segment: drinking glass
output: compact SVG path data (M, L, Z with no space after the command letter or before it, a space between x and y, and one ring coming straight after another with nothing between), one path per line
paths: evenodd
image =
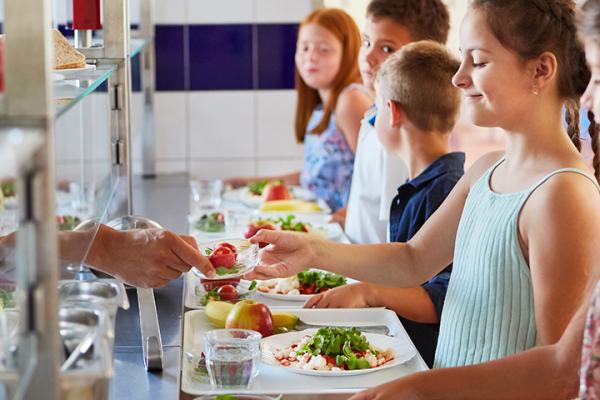
M258 367L260 360L260 343L261 335L256 331L240 329L219 329L208 331L205 335L205 352L206 364L211 384L215 388L247 388L258 373Z
M242 209L227 209L224 214L226 231L229 237L242 237L242 236L248 227L252 218L252 213L250 210Z
M190 181L190 195L191 193L190 209L192 215L198 215L208 209L215 209L219 207L222 199L223 185L223 181L219 179L195 179Z

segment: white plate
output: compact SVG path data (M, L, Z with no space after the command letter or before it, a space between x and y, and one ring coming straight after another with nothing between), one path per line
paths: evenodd
M268 293L257 290L256 293L260 294L260 295L271 299L284 301L305 302L314 295L300 294L295 295L293 294L288 294ZM359 282L350 278L346 278L347 284L351 284Z
M85 67L76 68L72 68L60 69L53 70L54 73L58 73L59 74L72 72L90 70L95 70L97 66L90 64L86 64Z
M282 294L268 293L262 292L257 290L256 294L257 293L264 297L276 300L290 301L301 302L306 302L312 295L299 294L297 295Z
M221 239L223 240L214 241L207 243L200 244L199 247L201 254L205 254L205 249L209 248L214 249L219 244L225 242L231 243L236 247L238 255L237 260L243 267L237 272L229 274L219 275L213 279L219 280L240 277L242 276L251 270L257 265L258 257L258 244L251 244L247 239ZM207 279L203 273L195 267L190 270L199 277Z
M267 364L279 367L298 374L320 376L337 377L359 375L367 374L379 371L405 363L414 357L416 353L414 346L408 341L393 337L378 334L368 333L364 334L371 345L383 350L391 348L395 353L394 359L378 367L366 369L337 371L326 371L304 370L293 366L287 367L281 365L274 357L274 353L277 349L281 349L299 341L302 337L316 333L318 329L309 329L301 332L291 332L268 337L261 340L262 361Z
M223 198L228 201L236 202L240 202L251 208L258 208L264 201L263 197L252 194L249 190L247 186L239 188L224 191ZM287 185L288 190L294 199L298 199L308 201L315 201L317 200L313 193L299 186L291 186Z

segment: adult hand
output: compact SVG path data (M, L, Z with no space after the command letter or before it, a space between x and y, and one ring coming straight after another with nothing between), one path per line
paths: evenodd
M313 296L304 304L303 308L363 308L371 306L370 302L371 292L369 284L361 283L355 283L357 284L344 285Z
M250 273L246 274L246 279L266 279L286 277L294 275L307 268L315 266L314 261L316 258L316 250L322 240L314 238L311 234L267 230L262 229L250 239L250 243L268 243L269 245L261 250L260 255L260 265L256 267Z
M169 231L161 229L152 229L117 231L105 226L101 226L86 261L90 266L117 277L127 283L137 287L159 287L180 276L182 272L187 272L193 265L208 276L215 276L213 265L203 256L199 253L194 238L187 236L179 236Z

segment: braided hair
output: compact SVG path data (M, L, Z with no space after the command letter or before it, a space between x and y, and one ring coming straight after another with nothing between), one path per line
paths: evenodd
M530 60L547 51L554 53L558 63L558 86L559 96L565 100L566 112L567 133L578 150L581 150L581 144L579 126L579 101L584 92L591 77L591 73L587 65L583 46L577 35L576 18L576 3L572 0L472 0L470 6L484 12L493 33L504 46L514 51L524 60ZM596 123L590 120L589 134L592 139L592 147L594 154L594 168L596 179L600 181L600 156L598 146L598 131ZM599 0L589 0L597 3Z

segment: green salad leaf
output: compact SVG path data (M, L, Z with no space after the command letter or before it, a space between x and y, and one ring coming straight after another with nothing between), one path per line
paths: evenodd
M253 182L248 184L247 186L249 191L253 194L260 196L262 195L263 191L269 182L269 180L261 180L259 181Z
M371 368L368 362L362 355L369 349L373 355L379 354L369 343L366 337L357 328L347 328L325 327L319 329L316 334L312 336L310 340L300 348L296 349L298 354L302 354L309 353L315 356L320 355L325 355L334 358L338 366L351 370L356 369L362 369Z
M310 224L299 221L295 221L295 215L291 214L284 218L280 216L275 222L282 230L291 231L301 232L305 232L306 230L305 228L310 226Z
M2 190L3 196L6 197L14 197L16 194L16 186L14 182L5 182L0 184L0 190Z
M344 276L331 273L324 272L318 271L307 271L309 270L298 273L298 279L301 286L308 286L314 283L316 284L315 294L322 288L329 289L344 285L348 282Z

